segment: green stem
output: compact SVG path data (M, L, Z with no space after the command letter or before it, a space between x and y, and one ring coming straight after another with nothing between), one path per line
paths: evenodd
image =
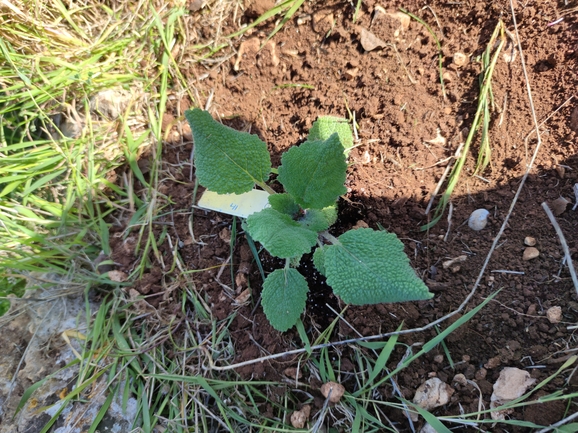
M325 240L329 242L333 245L339 245L340 243L340 242L337 238L332 235L327 231L325 231L320 233L320 236L324 238Z
M276 194L276 192L269 186L266 183L262 182L258 182L257 185L270 194Z

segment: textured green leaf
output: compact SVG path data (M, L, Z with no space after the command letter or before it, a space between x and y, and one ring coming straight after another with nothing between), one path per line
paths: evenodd
M314 265L319 272L323 275L325 276L326 275L325 264L325 247L318 247L314 252L313 257L313 261Z
M323 210L315 209L308 209L297 221L303 226L315 232L320 232L328 229L330 225L327 216Z
M298 271L292 268L274 270L265 280L263 284L262 299L262 304L265 315L273 327L279 331L283 332L294 326L302 313L304 311L307 297L308 287L306 280Z
M334 205L323 208L322 211L324 214L328 222L330 228L336 221L338 215L336 203Z
M395 235L384 231L375 231L371 229L363 228L346 232L338 238L339 244L324 247L324 265L328 283L342 300L347 303L357 305L408 301L429 299L433 296L423 282L416 274L409 264L409 260L403 251L403 245Z
M268 179L271 168L271 163L266 144L255 135L235 130L215 121L208 112L196 108L185 112L185 116L191 127L194 139L196 175L201 185L217 193L222 194L230 193L239 194L250 191L256 183L263 183Z
M353 145L353 137L350 125L347 119L329 116L321 116L313 124L309 132L307 140L310 141L326 140L334 133L338 134L340 142L348 154Z
M251 214L246 221L246 226L250 235L253 239L258 241L274 256L282 258L290 258L300 256L309 252L316 243L318 237L317 233L309 229L298 222L293 220L289 215L281 213L271 208L266 208L259 212Z
M346 192L345 183L347 165L345 160L345 156L337 134L335 133L325 141L307 141L300 146L289 149L281 158L282 165L278 169L278 179L284 186L286 191L294 197L296 202L305 209L312 208L321 209L333 205L340 196Z
M279 212L287 214L293 217L297 215L301 209L299 206L289 194L271 194L268 198L271 207Z

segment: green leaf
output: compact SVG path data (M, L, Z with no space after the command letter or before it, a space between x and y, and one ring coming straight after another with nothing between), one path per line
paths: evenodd
M350 304L359 305L431 299L433 295L419 278L409 264L409 260L403 251L403 245L394 234L363 228L346 232L338 238L338 244L324 247L324 265L328 283L343 301Z
M309 229L298 222L293 220L289 215L281 213L271 208L266 208L259 212L251 214L246 221L246 226L249 233L252 238L260 242L272 255L282 258L290 258L300 256L309 252L316 243L318 237L317 233Z
M325 141L307 141L300 146L289 149L281 158L282 165L278 169L278 179L284 186L287 192L293 196L298 204L306 209L310 208L321 209L334 204L341 194L345 194L346 190L344 186L347 166L344 153L337 134L335 133Z
M243 132L237 131L214 121L208 112L196 108L185 112L185 116L191 127L194 139L196 175L201 185L217 193L222 194L230 193L239 194L250 191L256 183L261 185L268 179L271 168L271 163L266 144L256 136Z
M419 414L425 419L427 423L429 423L431 427L433 427L436 432L441 433L452 433L452 431L445 426L439 419L425 409L420 407L419 405L408 402L406 402L416 409Z
M349 123L347 119L329 116L321 116L313 123L308 136L307 141L327 140L333 133L337 133L340 141L347 154L353 146L353 137Z
M578 423L571 423L573 424L569 424L562 426L558 427L555 429L555 433L570 433L578 431Z
M319 246L314 252L313 257L313 261L314 265L319 272L323 275L326 276L325 262L325 247Z
M299 206L289 194L272 194L267 198L272 208L282 213L287 214L293 217L297 215L301 209Z
M323 208L322 211L324 214L328 222L330 228L335 222L336 222L338 214L337 207L335 203L334 205Z
M298 271L292 268L278 269L270 274L263 283L262 302L263 309L267 318L273 327L279 331L283 332L295 325L301 314L304 310L307 297L308 287L306 280Z
M323 210L315 209L308 209L297 221L303 226L311 230L316 232L320 232L328 229L330 225L327 217Z

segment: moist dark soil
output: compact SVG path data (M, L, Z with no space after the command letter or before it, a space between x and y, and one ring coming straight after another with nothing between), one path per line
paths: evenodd
M256 134L268 144L275 167L283 151L302 142L318 115L355 116L360 144L351 153L347 181L348 192L339 202L339 221L330 231L336 236L359 224L398 234L413 267L435 295L430 301L347 307L332 293L306 256L299 267L312 286L303 321L312 342L336 319L331 341L421 327L457 309L471 291L538 144L531 111L508 1L406 3L403 7L426 22L440 39L445 96L441 86L436 41L425 26L412 19L406 28L398 19L376 13L377 2L364 0L354 23L355 8L348 1L309 2L258 52L275 23L263 24L236 41L233 48L241 53L221 62L184 62L182 72L197 91L197 102L171 94L172 107L165 120L167 142L162 150L165 175L157 192L166 205L158 219L158 237L163 229L167 234L158 249L166 270L156 265L135 287L155 309L174 308L180 297L167 295L165 287L176 250L186 270L199 270L191 275L196 291L205 299L218 326L227 324L234 346L236 363L304 346L295 329L280 334L269 325L259 304L262 278L237 218L193 207L204 189L196 186L190 160L193 144L182 114L185 109L210 102L210 112L228 126ZM418 386L434 375L456 389L450 403L433 411L438 416L478 410L478 390L452 381L459 372L479 385L487 409L493 385L504 366L523 368L539 381L549 376L577 349L575 330L568 327L578 322L578 302L558 236L540 204L564 197L572 203L558 210L557 220L565 236L575 264L578 260L578 210L573 210L573 185L578 183L578 100L574 97L578 83L578 14L558 1L513 2L536 115L540 124L541 146L501 239L464 314L497 290L501 292L479 313L445 340L446 349L435 348L397 376L397 383L404 397L411 399ZM497 63L492 81L494 108L490 125L491 163L483 172L473 175L479 139L475 141L452 199L451 225L446 212L438 224L426 232L419 229L432 218L426 211L430 197L473 121L480 88L481 57L500 18L508 30L506 46ZM285 368L297 366L298 357L287 357L237 368L242 378L286 381ZM564 403L554 402L515 411L509 417L548 425L565 417ZM114 260L127 272L134 266L136 237L111 236ZM355 368L350 347L332 351L343 378ZM466 219L478 207L490 211L489 224L481 231L470 230ZM578 375L566 372L543 389L548 392L563 388L570 377L566 391L577 391ZM362 28L384 41L383 47L366 52L359 41ZM405 345L428 341L437 334L436 328L399 337ZM540 256L524 261L525 238L534 237ZM312 385L309 391L319 398L318 379L305 370L299 382ZM410 428L402 412L386 414L402 432ZM266 273L281 266L263 250L259 255ZM248 24L266 2L256 1L240 20ZM203 24L201 11L191 25L202 35L215 30ZM545 312L556 305L562 308L561 322L551 323ZM238 30L232 18L224 22L223 34ZM406 349L400 345L391 360L393 369ZM461 256L466 260L446 269L443 262ZM395 11L398 4L388 1L380 3L385 11ZM343 379L344 387L353 392L356 381ZM382 387L381 398L393 398L391 389ZM440 325L441 330L456 320L456 316ZM229 238L236 236L232 256ZM514 426L508 431L525 431Z

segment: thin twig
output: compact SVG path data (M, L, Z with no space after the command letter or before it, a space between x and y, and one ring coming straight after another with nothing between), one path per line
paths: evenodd
M510 274L522 275L526 274L522 271L503 270L502 270L492 270L489 272L494 273L501 273Z
M560 227L546 202L543 202L541 205L551 222L557 234L566 258L567 265L572 278L573 283L577 294L578 294L578 278L574 267L571 258L571 254L563 233Z

